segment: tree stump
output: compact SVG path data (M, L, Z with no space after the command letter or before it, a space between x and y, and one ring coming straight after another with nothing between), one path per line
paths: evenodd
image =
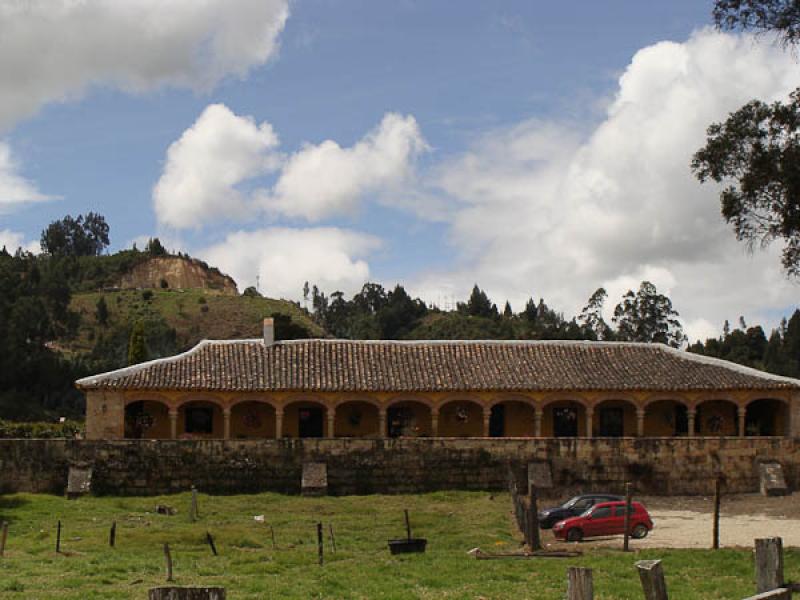
M568 568L568 579L567 600L593 600L593 577L591 568L575 567Z
M163 587L151 588L148 593L148 600L225 600L226 596L225 588L217 587L185 587L165 586Z
M645 600L668 600L667 590L662 567L660 560L643 560L636 563L645 598Z
M783 586L783 558L782 539L778 537L772 538L755 539L755 546L756 592L761 593L771 591Z

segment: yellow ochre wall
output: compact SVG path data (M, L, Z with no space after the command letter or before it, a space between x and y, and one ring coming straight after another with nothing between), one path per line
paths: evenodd
M351 401L340 404L336 410L334 431L336 437L378 437L380 434L379 411L377 407L370 403L361 401ZM357 420L357 424L353 423Z
M230 435L231 439L264 438L274 438L276 434L276 418L274 408L268 404L256 400L236 403L231 409Z

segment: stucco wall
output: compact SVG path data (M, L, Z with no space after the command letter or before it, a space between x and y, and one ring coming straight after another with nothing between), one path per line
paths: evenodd
M144 495L184 491L193 484L205 492L220 493L267 491L298 493L303 461L326 461L331 494L372 493L410 493L447 489L490 490L505 489L509 465L519 467L536 460L549 460L556 485L569 491L596 490L621 491L624 481L633 481L639 492L662 494L708 494L714 477L721 473L729 491L757 491L758 485L757 464L762 459L775 459L782 463L791 486L796 487L800 470L800 442L787 438L747 438L489 439L426 438L386 440L353 438L345 439L101 441L29 440L0 440L0 492L63 492L69 463L90 463L94 465L94 491L101 494Z

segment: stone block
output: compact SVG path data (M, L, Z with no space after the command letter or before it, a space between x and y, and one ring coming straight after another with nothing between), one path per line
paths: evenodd
M93 469L88 465L74 465L69 468L66 494L68 499L74 499L86 494L90 493Z
M762 495L767 496L780 496L788 494L788 489L781 464L776 461L774 462L760 462L759 465L760 490Z
M301 494L305 496L322 496L327 495L328 487L327 467L326 463L320 462L308 462L303 464L301 483Z

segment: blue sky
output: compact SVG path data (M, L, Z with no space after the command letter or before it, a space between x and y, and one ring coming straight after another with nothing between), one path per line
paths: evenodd
M710 2L375 2L299 0L286 6L283 0L208 2L204 11L177 1L166 16L153 0L130 2L130 14L103 0L89 0L80 15L35 1L29 11L0 6L0 138L14 162L0 167L0 187L17 200L0 203L0 240L31 245L48 222L64 215L97 211L108 217L114 250L156 234L170 246L207 258L233 274L242 289L259 275L264 293L297 298L304 279L352 292L367 278L390 285L398 281L432 301L463 295L476 280L500 303L509 298L518 310L527 296L543 297L570 314L598 287L607 286L613 303L624 290L647 277L671 294L692 335L714 333L724 319L773 320L795 307L796 285L782 277L774 251L748 256L719 218L715 190L692 182L687 163L706 126L754 95L777 99L800 82L795 62L769 43L708 31ZM242 173L200 202L196 190L224 178L233 169ZM171 216L155 208L154 187L161 179ZM61 62L58 74L36 57L43 49ZM319 191L342 189L328 199ZM205 113L212 104L226 109Z

